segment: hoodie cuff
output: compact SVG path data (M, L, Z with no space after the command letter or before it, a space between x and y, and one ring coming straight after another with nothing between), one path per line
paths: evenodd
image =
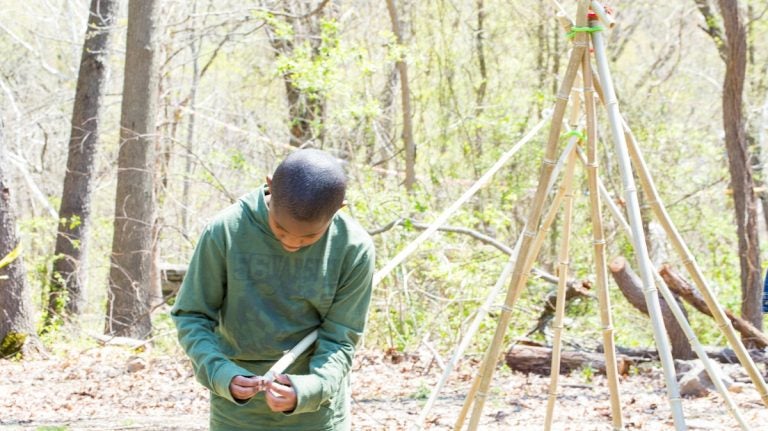
M297 399L297 403L296 408L289 414L297 414L317 411L322 403L323 397L322 381L317 375L287 375L296 393Z
M219 368L213 376L212 383L212 389L217 395L230 401L238 405L245 405L249 400L240 401L235 399L232 395L229 388L231 382L234 377L239 375L249 377L255 376L253 375L255 374L231 362L228 363Z

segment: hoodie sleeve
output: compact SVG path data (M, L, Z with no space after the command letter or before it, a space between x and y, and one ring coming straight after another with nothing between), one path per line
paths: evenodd
M335 296L333 303L319 328L315 351L310 360L309 375L288 375L297 395L297 406L291 414L316 411L338 391L351 367L356 345L363 332L372 291L372 281L374 270L374 250L372 245L358 255L349 273L342 281Z
M226 357L221 348L215 330L219 323L219 313L227 286L227 271L223 240L216 238L214 229L210 225L203 233L198 243L171 312L172 319L177 328L179 342L191 360L197 380L206 387L218 395L236 403L229 390L230 381L237 375L254 376L251 372L240 367Z

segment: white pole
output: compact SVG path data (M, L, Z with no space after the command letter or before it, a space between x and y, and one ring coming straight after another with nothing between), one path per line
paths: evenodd
M435 232L467 201L481 188L487 184L495 173L525 144L532 139L545 124L552 111L546 113L540 122L532 129L514 146L500 157L496 163L479 179L456 201L448 208L443 211L438 218L431 223L428 228L409 244L374 275L373 284L376 285L411 254L430 236Z
M649 261L640 211L640 207L622 126L622 120L608 65L602 33L598 31L591 33L599 74L605 97L605 103L613 137L615 149L622 177L628 216L632 232L632 240L643 283L643 290L647 306L652 323L652 329L664 372L669 402L676 430L680 431L687 430L671 351L662 319L659 299L653 276L653 270L647 265ZM595 22L590 22L590 26L594 26Z
M277 375L281 374L310 346L315 342L318 336L318 331L314 330L305 337L270 368L265 374L263 378L268 381L273 381Z

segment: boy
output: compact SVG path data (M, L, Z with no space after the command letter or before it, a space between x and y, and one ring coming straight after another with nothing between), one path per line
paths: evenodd
M346 176L335 158L320 150L306 149L293 152L277 168L265 185L222 212L206 227L198 243L171 314L177 329L180 343L191 359L197 379L211 391L210 430L349 430L349 372L356 344L363 331L371 294L374 265L374 248L370 236L350 217L337 211L344 206ZM319 339L272 383L260 378L282 354L316 328Z

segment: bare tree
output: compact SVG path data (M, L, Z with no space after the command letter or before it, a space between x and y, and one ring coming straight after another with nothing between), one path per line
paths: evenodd
M155 219L155 188L154 184L155 148L155 138L159 76L158 72L159 0L134 0L129 3L126 55L123 91L115 214L105 333L143 339L148 337L151 331L150 308L150 289L152 278L153 223Z
M36 350L30 350L31 346L37 346L36 335L32 318L32 311L31 300L26 280L26 275L19 240L16 233L16 224L11 195L11 187L4 171L5 163L0 163L0 260L4 260L0 268L0 359L20 352L25 355ZM0 160L7 160L2 135L2 124L0 124Z
M756 202L749 150L747 146L745 119L743 113L743 100L747 53L746 32L739 11L739 2L735 0L719 0L726 36L726 70L723 85L723 120L737 221L737 231L739 242L742 290L742 316L757 328L762 330L762 285Z
M723 23L724 32L720 29L708 0L696 0L697 7L704 17L706 24L705 31L711 36L726 67L723 81L722 114L734 206L738 238L742 297L741 310L742 316L757 328L762 330L762 278L760 262L757 211L757 199L755 194L750 152L747 145L746 122L743 112L744 85L746 72L747 52L746 31L741 17L738 0L718 0ZM744 339L745 343L751 345L750 340Z
M413 133L410 91L410 83L408 77L408 68L404 52L400 54L396 62L396 67L399 73L401 92L401 99L403 119L403 127L402 136L405 149L405 176L404 185L409 192L415 183L415 171L416 149ZM402 48L404 44L404 37L395 0L387 0L387 7L392 27L392 30L395 36L398 49Z
M747 142L749 147L754 149L753 155L755 159L752 164L754 169L755 182L761 185L757 194L761 204L764 226L768 230L768 172L765 168L768 164L768 140L766 140L766 131L768 131L768 64L764 55L762 57L758 54L765 51L759 49L759 41L764 40L765 31L761 29L761 20L768 12L768 5L758 9L751 3L747 6L747 29L748 51L747 57L748 64L747 69L750 76L747 93L753 101L752 107L747 107L747 112L753 111L753 118L747 120Z
M91 0L88 23L83 46L73 109L66 171L59 214L60 218L54 254L57 258L54 263L47 309L46 323L50 324L58 315L77 316L83 311L87 278L85 260L87 250L91 213L91 200L95 167L94 160L100 140L100 119L104 103L109 71L109 59L108 50L120 3L115 0Z
M488 70L485 49L485 20L487 15L484 0L476 0L476 12L475 49L477 58L479 77L479 83L475 85L475 103L474 116L476 121L480 121L485 111L486 96L488 84ZM473 157L476 161L481 158L483 151L483 128L478 125L475 129L473 144L473 149L474 153ZM477 161L473 165L476 179L480 177L481 173Z

